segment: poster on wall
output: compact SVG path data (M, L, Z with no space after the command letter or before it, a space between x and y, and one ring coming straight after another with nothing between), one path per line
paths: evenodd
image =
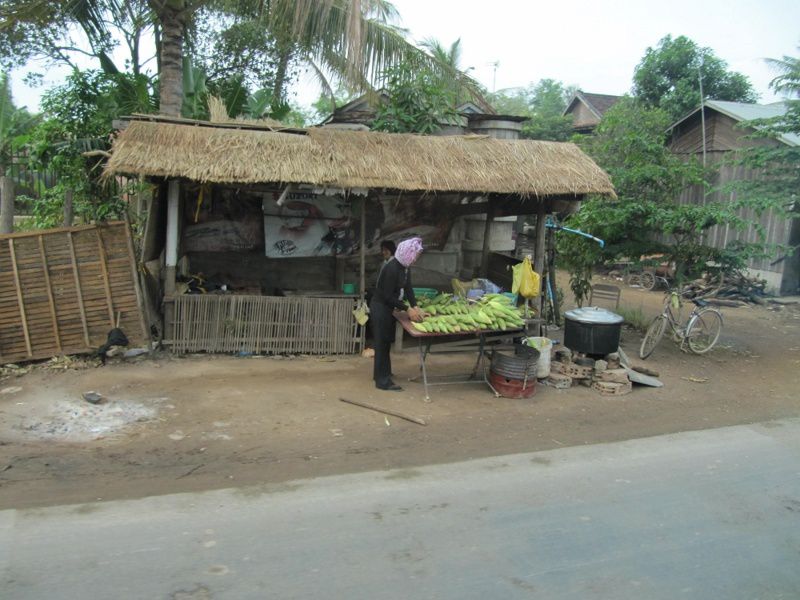
M329 196L299 192L288 194L282 206L277 205L278 194L267 195L263 201L265 255L272 258L291 257L342 256L357 254L359 250L360 229L358 199L351 201L340 196ZM368 198L365 209L366 223L365 227L366 253L379 253L380 240L390 239L396 242L414 236L421 236L425 246L432 249L441 248L446 242L454 221L452 217L453 202L441 198L407 199L385 197L381 199Z
M318 195L310 193L289 193L283 205L279 206L276 198L266 197L263 202L265 251L266 257L305 257L343 255L351 254L357 245L351 221L349 202L339 197Z

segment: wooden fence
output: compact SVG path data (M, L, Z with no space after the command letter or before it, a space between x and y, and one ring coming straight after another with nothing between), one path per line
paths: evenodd
M183 295L175 298L175 323L172 350L179 354L187 352L214 352L266 354L352 354L358 350L360 342L360 331L353 317L354 301L348 298L311 298L268 296L255 296Z
M48 358L55 355L91 352L105 342L109 331L117 321L133 345L145 344L149 337L141 308L141 299L129 227L126 223L118 222L99 226L93 225L15 234L0 235L0 360L7 362Z
M175 298L174 322L172 348L174 353L200 352L271 354L286 353L325 354L347 354L357 352L360 344L360 331L352 313L356 303L352 299L231 295L182 295Z

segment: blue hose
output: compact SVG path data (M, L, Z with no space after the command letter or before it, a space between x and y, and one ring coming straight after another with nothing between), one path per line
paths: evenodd
M549 228L553 229L556 231L566 231L570 233L576 234L592 240L600 244L600 248L604 248L605 242L601 239L579 230L561 226L554 223L548 220L545 225Z

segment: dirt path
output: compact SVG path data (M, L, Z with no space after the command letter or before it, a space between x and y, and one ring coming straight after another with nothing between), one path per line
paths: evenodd
M290 359L214 357L165 358L77 371L52 372L39 370L0 382L0 508L72 503L286 481L297 478L384 468L411 468L425 464L717 427L800 415L800 310L791 306L775 311L759 308L724 309L726 324L720 347L705 357L684 354L666 340L647 363L660 371L664 389L636 387L631 395L609 399L581 386L563 391L540 386L533 400L495 399L483 385L434 387L433 403L425 403L421 385L409 382L401 394L376 391L370 383L371 361L357 357L330 359L304 358ZM427 419L427 427L371 412L339 401L340 396L379 404ZM625 288L622 303L651 315L658 311L662 295ZM469 371L472 357L466 355L432 356L439 372ZM417 373L417 357L414 349L394 359L399 382ZM107 404L91 407L79 396L94 389L109 399ZM626 330L622 346L633 356L641 335Z

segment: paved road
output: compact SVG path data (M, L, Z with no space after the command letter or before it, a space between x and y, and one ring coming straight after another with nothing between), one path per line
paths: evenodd
M677 599L800 599L800 420L775 422L421 468L324 478L281 485L32 510L0 512L0 596L4 599L257 598L392 599Z

